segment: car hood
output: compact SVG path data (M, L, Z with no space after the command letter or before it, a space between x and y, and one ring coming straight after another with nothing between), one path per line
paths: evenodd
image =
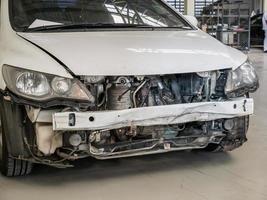
M48 33L17 33L22 37L38 46L59 60L76 75L103 75L107 76L130 75L146 75L184 73L207 71L230 68L236 68L243 64L247 59L246 55L232 48L226 46L202 31L195 30L193 31L108 31L96 32Z

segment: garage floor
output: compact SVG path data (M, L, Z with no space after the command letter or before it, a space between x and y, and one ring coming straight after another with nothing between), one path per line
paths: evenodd
M217 154L198 152L182 152L134 158L122 159L106 161L96 161L92 159L79 161L76 168L64 170L55 169L43 166L36 166L32 175L27 177L9 179L0 176L0 200L30 200L34 199L41 200L56 199L72 200L89 199L100 200L107 199L111 200L115 199L132 200L140 199L167 200L181 199L208 200L267 200L267 99L267 54L265 55L259 50L253 50L250 55L251 59L256 65L261 81L261 89L254 95L256 102L256 115L252 117L249 135L249 142L245 144L242 148L230 153Z

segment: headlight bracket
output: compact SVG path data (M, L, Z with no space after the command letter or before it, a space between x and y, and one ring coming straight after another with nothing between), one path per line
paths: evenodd
M219 71L219 75L216 81L215 93L211 95L211 99L215 99L222 98L226 97L225 87L228 77L229 71L231 70L227 69L225 70L221 70Z

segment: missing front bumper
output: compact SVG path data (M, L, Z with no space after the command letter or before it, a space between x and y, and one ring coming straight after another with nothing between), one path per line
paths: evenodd
M116 144L110 145L106 147L97 147L90 145L90 152L89 152L91 156L101 160L109 159L126 157L141 156L146 155L163 153L177 151L185 150L202 149L206 148L210 143L219 144L225 136L224 134L212 134L214 135L191 136L182 136L170 139L163 139L165 138L145 140L132 142L124 142L120 144Z
M137 108L125 110L113 111L83 112L65 112L53 114L53 131L71 131L92 130L117 129L126 127L139 126L169 125L174 124L178 124L199 121L210 121L225 118L223 119L245 116L253 114L254 108L254 103L252 98L244 98L235 100L223 102L210 102L198 103L184 104L161 106Z

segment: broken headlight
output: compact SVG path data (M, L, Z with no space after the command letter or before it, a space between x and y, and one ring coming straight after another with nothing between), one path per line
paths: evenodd
M55 99L66 99L80 101L88 101L93 102L94 98L91 94L78 80L74 79L70 79L44 73L37 72L5 65L3 67L3 75L6 85L9 90L15 94L26 98L31 99L38 101L47 101Z
M230 72L229 72L226 86L225 91L228 96L233 97L242 96L249 92L255 92L259 86L259 80L255 70L251 63L248 61L235 70Z

